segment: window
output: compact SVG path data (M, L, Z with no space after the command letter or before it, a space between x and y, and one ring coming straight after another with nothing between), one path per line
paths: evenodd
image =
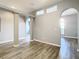
M57 5L56 5L52 7L51 7L46 10L47 13L51 13L52 12L57 11Z
M37 11L36 14L37 15L43 15L44 14L44 10L39 10L41 11Z
M73 8L71 8L67 9L67 10L63 12L61 16L65 16L75 14L79 13L78 12L77 10Z

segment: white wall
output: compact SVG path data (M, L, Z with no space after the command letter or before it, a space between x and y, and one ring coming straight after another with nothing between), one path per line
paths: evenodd
M59 24L59 16L57 11L54 11L56 12L45 14L40 16L36 16L36 19L34 21L34 33L33 31L34 35L34 39L45 42L50 43L51 43L55 44L60 45L60 37Z
M25 27L26 24L25 19L21 16L19 16L19 40L25 39L26 35L26 25Z
M73 38L72 37L78 38L77 37L77 14L73 14L71 15L64 16L61 18L63 18L65 22L63 23L65 24L64 31L64 36L69 37Z
M1 27L0 38L0 44L3 43L7 42L15 40L14 39L14 18L12 13L2 10L0 10L1 23Z

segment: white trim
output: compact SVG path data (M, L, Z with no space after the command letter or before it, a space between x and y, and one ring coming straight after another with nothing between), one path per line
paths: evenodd
M43 43L55 46L60 47L60 45L52 43L42 41L35 39L32 41L37 41Z
M0 42L0 44L11 42L13 42L13 40L8 40L10 41L4 41Z
M66 38L70 38L77 39L77 37L67 36L63 36Z
M77 52L79 52L79 49L77 49Z

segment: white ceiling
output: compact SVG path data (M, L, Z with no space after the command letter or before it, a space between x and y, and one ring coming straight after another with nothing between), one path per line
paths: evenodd
M37 10L41 8L43 8L47 6L49 6L60 1L61 0L0 0L0 7L4 7L15 10L20 11L23 13L28 14L33 11Z

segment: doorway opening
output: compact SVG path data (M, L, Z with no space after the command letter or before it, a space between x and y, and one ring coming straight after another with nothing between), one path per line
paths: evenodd
M26 42L30 42L30 17L27 17L26 20Z
M74 8L70 8L66 10L62 13L60 21L61 35L61 50L60 48L61 59L65 58L67 59L71 59L74 58L75 59L74 55L75 56L76 56L77 46L77 39L76 41L77 37L77 25L78 15L78 11ZM73 54L74 52L75 54L76 55ZM72 43L72 44L71 45L71 43ZM66 57L66 56L67 56L68 57ZM71 57L72 56L74 57Z
M70 8L66 10L62 13L60 21L61 34L61 36L70 38L75 37L77 37L77 22L78 16L77 18L78 14L78 11L74 8ZM71 29L72 29L72 30L71 31Z

